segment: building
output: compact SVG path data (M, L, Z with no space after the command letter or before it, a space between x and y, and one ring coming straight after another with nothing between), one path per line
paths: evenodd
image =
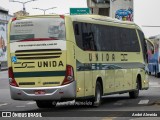
M9 13L8 10L4 9L5 8L0 7L0 70L2 67L6 67L7 65L7 48L6 50L7 46L6 48L7 44L7 31L8 25L7 27L8 23L8 22L12 16L7 13Z
M87 0L87 5L90 9L91 8L92 13L95 14L109 16L110 8L110 0Z
M87 4L89 8L91 8L92 13L95 14L103 15L112 17L113 18L114 18L125 21L133 21L133 0L87 0Z

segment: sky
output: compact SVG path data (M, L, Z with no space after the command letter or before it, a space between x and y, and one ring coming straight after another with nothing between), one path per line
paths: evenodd
M160 34L160 27L142 27L146 25L153 26L160 26L160 16L158 12L160 12L160 6L159 8L160 2L160 0L134 0L134 22L139 25L142 29L146 37L148 37ZM30 15L43 14L43 11L35 9L32 8L36 8L47 9L49 8L56 7L55 9L51 9L46 11L46 14L54 14L52 13L60 14L69 13L69 8L86 8L87 6L87 0L38 0L36 1L27 3L26 5L25 3L26 11L30 13ZM15 2L8 2L13 0L0 0L0 6L8 10L10 14L14 14L13 13L23 9L23 8L22 4ZM27 1L29 0L15 0L23 2Z

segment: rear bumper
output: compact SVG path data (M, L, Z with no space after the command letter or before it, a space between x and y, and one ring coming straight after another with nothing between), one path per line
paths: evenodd
M44 87L26 88L22 88L18 87L10 86L10 90L11 98L15 100L58 100L56 101L63 99L71 99L76 97L76 82L74 81L71 83L66 85L54 87ZM45 92L45 94L37 95L35 95L35 91L38 90L44 90Z

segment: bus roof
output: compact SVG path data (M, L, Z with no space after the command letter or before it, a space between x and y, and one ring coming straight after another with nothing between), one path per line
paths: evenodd
M71 18L74 22L75 21L79 20L89 22L93 21L93 22L97 21L106 22L116 23L117 24L130 26L134 27L142 31L140 27L136 24L134 22L128 21L123 21L116 19L106 16L98 15L91 15L93 14L87 15L61 15L55 14L53 15L39 15L27 16L23 16L17 17L17 19L21 19L32 18L36 18L34 17L38 18L38 17L40 18L45 17L43 18L48 17L54 17L52 16L57 17L62 17L62 16Z
M123 21L116 19L106 16L98 15L68 15L73 19L71 20L76 20L77 22L77 20L92 21L100 21L109 22L113 23L126 25L133 26L142 31L140 27L136 24L134 22L128 21Z

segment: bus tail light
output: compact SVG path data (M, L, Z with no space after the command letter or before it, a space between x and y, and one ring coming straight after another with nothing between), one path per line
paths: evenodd
M67 65L66 68L66 75L62 83L62 85L68 84L74 81L74 71L72 66L71 65Z
M66 17L64 15L60 15L60 18L64 19Z
M13 20L11 21L14 21L18 18L15 17L11 19Z
M18 85L15 80L14 77L13 71L12 67L9 67L8 71L9 77L9 84L12 86L18 87Z

